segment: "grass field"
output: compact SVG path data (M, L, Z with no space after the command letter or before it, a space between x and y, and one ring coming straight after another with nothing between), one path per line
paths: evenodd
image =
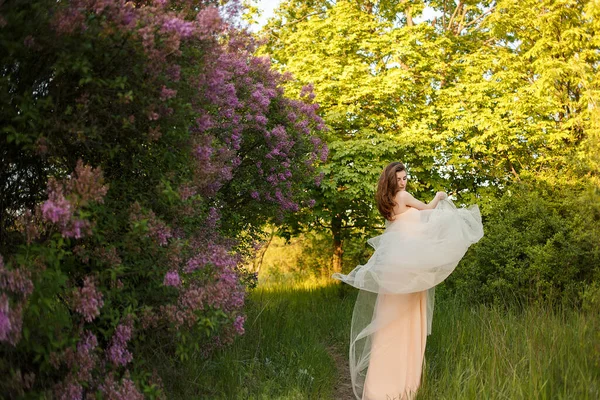
M584 314L569 310L553 312L538 306L506 310L486 306L467 307L456 299L437 299L432 336L428 337L425 374L418 399L600 399L600 318L598 314ZM247 306L246 334L229 347L218 352L210 363L195 357L183 362L164 357L159 366L170 399L352 399L347 368L347 353L350 322L356 291L333 283L312 283L260 286L251 293Z

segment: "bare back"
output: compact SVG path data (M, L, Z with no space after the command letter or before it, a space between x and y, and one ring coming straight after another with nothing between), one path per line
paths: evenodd
M394 220L400 215L407 211L412 207L406 204L407 197L404 195L409 194L405 191L401 190L396 195L394 199L396 204L395 205L393 209L392 221Z
M426 204L414 198L411 194L404 190L400 190L396 195L394 199L396 204L393 209L392 221L396 219L400 215L412 208L414 208L418 210L422 210L435 208L439 200L438 195L433 199L430 203ZM437 192L440 193L446 194L443 192Z

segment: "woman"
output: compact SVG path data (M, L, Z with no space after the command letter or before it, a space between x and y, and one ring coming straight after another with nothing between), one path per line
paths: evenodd
M441 282L452 272L471 244L476 242L484 235L478 207L473 205L467 209L457 209L444 192L438 192L432 201L426 204L416 199L406 191L407 175L405 166L399 162L393 162L385 168L378 182L376 198L379 211L386 220L386 228L382 235L367 240L376 251L365 265L359 265L347 275L335 273L332 277L360 289L353 312L350 343L350 369L355 398L365 400L412 399L420 384L427 335L431 332L434 287Z

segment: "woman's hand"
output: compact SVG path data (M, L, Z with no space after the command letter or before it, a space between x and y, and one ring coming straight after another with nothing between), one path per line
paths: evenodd
M435 196L437 198L435 199L443 200L447 198L448 197L447 193L446 193L442 191L438 191Z

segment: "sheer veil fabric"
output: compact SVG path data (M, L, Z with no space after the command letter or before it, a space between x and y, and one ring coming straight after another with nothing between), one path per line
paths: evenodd
M479 209L476 205L465 208L458 208L448 199L440 201L434 210L419 210L412 208L398 216L393 222L386 221L386 229L382 234L366 241L376 250L366 264L358 266L347 275L336 273L331 276L359 289L352 318L349 359L352 384L356 398L365 400L404 399L412 398L420 382L426 335L431 334L434 299L434 288L451 274L471 244L475 243L483 237L483 229Z

